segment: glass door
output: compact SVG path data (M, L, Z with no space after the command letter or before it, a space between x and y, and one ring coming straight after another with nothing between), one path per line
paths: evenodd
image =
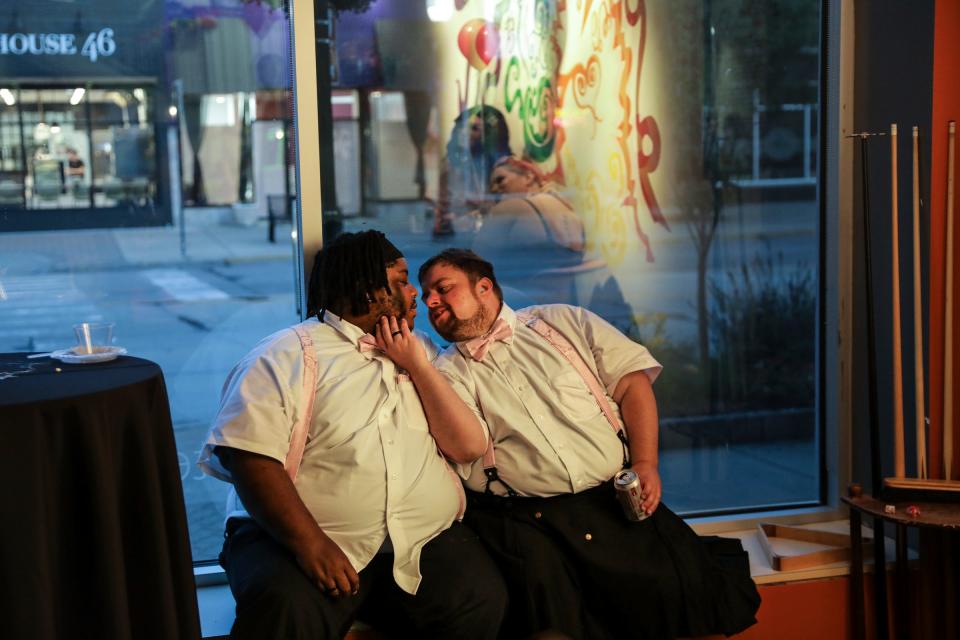
M0 87L0 209L23 209L26 205L26 175L24 142L20 121L21 116L17 103L17 89L9 87Z
M30 86L0 81L0 352L46 352L74 345L73 324L86 321L115 322L114 343L127 349L129 355L158 363L163 370L172 413L194 561L213 563L221 549L227 484L199 473L194 464L218 405L221 386L233 365L263 337L299 321L299 237L295 217L284 216L268 225L268 196L279 195L289 203L297 191L286 182L285 169L295 147L285 125L293 120L289 10L266 3L224 3L217 0L200 0L188 3L169 3L166 23L151 29L146 37L160 37L185 56L168 55L159 78L125 77L93 79L89 76ZM167 225L141 226L161 201L180 197L181 175L192 185L191 140L196 144L209 199L205 206L184 205ZM15 230L4 225L18 216L52 219L46 229ZM124 7L133 14L152 5L151 0L137 0ZM92 228L70 228L79 215ZM64 70L50 57L49 75ZM261 171L259 158L271 159Z

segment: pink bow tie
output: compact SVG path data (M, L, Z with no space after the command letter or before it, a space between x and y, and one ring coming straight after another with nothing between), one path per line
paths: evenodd
M361 336L358 340L358 348L360 353L367 354L372 351L380 351L379 347L376 343L374 336L368 333Z
M499 341L504 341L513 335L513 328L502 318L498 318L489 332L483 336L466 341L464 346L470 355L477 361L483 361L492 343Z
M358 348L361 354L362 354L369 359L374 355L374 352L380 352L382 351L376 343L376 339L370 334L365 334L358 339ZM397 382L410 381L409 374L402 369L397 369Z

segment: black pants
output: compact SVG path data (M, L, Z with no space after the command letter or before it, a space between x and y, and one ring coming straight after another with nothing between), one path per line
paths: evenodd
M506 607L506 590L502 577L474 533L458 522L425 545L419 558L422 581L415 597L404 592L396 585L392 575L393 553L378 554L360 573L360 589L357 595L338 599L330 597L309 581L290 552L251 520L230 520L220 559L237 604L237 614L230 638L255 640L286 639L323 640L344 637L355 619L359 618L379 629L388 630L391 636L489 640L496 638Z
M510 597L510 610L503 626L502 638L524 638L534 633L550 630L577 639L640 638L655 639L737 633L752 624L761 599L750 576L748 558L738 540L698 537L686 523L663 505L642 522L627 521L616 501L613 488L608 483L582 493L545 498L502 498L469 492L466 523L474 529L489 548L507 581Z

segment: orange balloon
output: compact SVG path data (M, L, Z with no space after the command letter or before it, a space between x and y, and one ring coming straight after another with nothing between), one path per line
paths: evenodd
M477 70L483 69L486 65L486 63L478 52L476 44L477 37L480 32L485 26L484 20L480 18L476 18L468 21L462 26L458 34L457 40L459 49L470 65Z

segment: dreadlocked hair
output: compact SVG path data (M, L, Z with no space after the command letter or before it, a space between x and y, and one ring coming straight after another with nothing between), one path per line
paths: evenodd
M358 233L345 233L338 236L317 253L311 274L308 291L308 315L317 317L322 321L324 310L329 310L340 315L347 311L356 316L367 313L376 292L380 290L390 291L385 268L403 256L380 231L371 230Z

